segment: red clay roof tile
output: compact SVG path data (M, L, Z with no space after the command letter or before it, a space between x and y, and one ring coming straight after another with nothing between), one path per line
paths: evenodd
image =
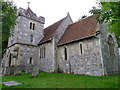
M69 26L62 37L58 43L58 45L66 44L67 43L78 40L82 38L88 37L95 34L96 32L97 25L97 21L95 15L93 15L77 22L70 25Z
M56 30L62 22L64 19L65 18L62 19L50 26L44 29L44 35L43 39L39 42L39 44L43 43L51 39L53 36Z

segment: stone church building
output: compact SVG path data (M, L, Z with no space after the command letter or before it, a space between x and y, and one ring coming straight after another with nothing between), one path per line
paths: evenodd
M47 72L57 72L79 74L89 75L94 76L98 76L109 75L118 73L118 51L117 46L116 39L113 34L108 33L105 27L105 24L98 24L95 15L90 16L82 19L74 23L73 22L68 12L67 16L46 28L44 30L45 18L41 16L39 17L28 7L27 9L19 8L17 15L17 23L13 31L13 33L9 38L8 47L4 56L2 63L3 68L3 72L6 73L7 71L6 69L12 66L17 65L22 65L21 70L25 71L25 66L30 65L38 66L40 71Z

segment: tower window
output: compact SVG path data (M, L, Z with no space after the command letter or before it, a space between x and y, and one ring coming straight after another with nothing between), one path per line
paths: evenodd
M30 58L29 64L32 64L32 58Z
M66 47L64 48L65 60L67 60L67 48Z
M79 45L80 49L80 54L84 53L83 52L83 50L82 43L79 44L80 46Z
M30 29L32 29L32 22L30 22Z
M35 23L33 23L33 30L35 30Z
M33 35L30 36L30 41L33 42Z
M35 30L35 23L30 22L30 29Z

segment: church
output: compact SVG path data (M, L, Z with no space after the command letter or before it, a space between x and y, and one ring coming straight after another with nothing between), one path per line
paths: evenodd
M60 20L51 25L46 28L44 28L45 20L45 18L41 16L38 17L29 7L27 9L19 8L17 14L17 23L13 31L13 32L9 38L8 45L7 49L2 61L3 73L8 73L6 70L12 66L18 65L22 66L20 71L24 71L26 70L26 66L30 66L32 65L37 66L39 67L39 71L47 72L66 73L79 74L95 76L100 76L117 74L119 70L118 67L118 51L116 39L114 35L108 32L107 31L105 27L106 24L98 24L97 20L96 19L96 15L92 15L88 17L81 19L76 22L73 22L71 18L69 13L64 17Z

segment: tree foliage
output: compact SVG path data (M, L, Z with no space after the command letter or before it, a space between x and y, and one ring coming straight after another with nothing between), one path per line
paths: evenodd
M16 17L17 9L15 5L13 5L13 2L8 2L2 1L2 8L1 12L2 16L1 14L2 17L2 21L0 23L2 23L2 55L7 47L8 39L10 35L10 33L12 29L13 28L14 28L15 23L16 25L16 21L17 15Z
M102 7L101 9L97 9L94 7L91 11L90 9L90 13L96 14L97 15L97 19L99 23L104 23L102 22L109 23L108 26L108 31L115 34L115 36L116 36L119 47L120 47L120 29L118 25L120 25L120 1L118 2L102 2L100 3Z
M84 15L80 18L82 19L87 17L87 15Z

